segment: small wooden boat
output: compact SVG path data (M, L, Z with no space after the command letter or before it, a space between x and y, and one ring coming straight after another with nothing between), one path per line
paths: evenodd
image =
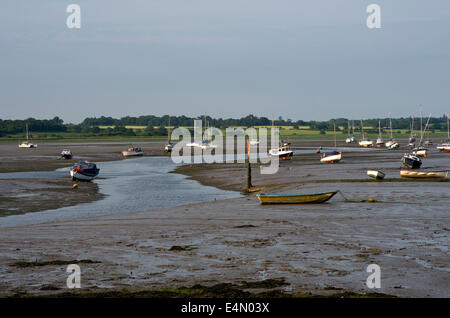
M385 175L386 174L382 172L377 170L367 170L367 174L368 176L378 180L380 180L384 179Z
M333 197L338 191L333 191L329 192L318 193L302 194L258 194L257 196L261 204L301 204L318 203L322 203L327 201Z
M443 179L447 178L448 172L449 171L417 171L405 170L401 170L400 173L401 177L408 178L434 178Z

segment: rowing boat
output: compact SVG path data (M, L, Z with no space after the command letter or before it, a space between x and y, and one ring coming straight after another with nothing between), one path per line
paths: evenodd
M330 192L315 193L305 194L261 194L257 195L258 198L261 204L297 204L318 203L322 203L327 201L333 197L338 191L332 191Z
M405 170L401 170L400 173L401 177L408 178L435 178L444 179L448 176L448 171L417 171Z
M384 179L385 175L386 174L382 172L377 170L367 170L367 174L368 176L378 180L380 180Z

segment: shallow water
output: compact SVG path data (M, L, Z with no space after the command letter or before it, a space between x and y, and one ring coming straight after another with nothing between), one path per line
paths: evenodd
M143 157L110 162L102 162L97 164L100 169L99 178L92 182L99 184L99 191L108 196L101 200L57 209L11 216L0 218L0 227L31 224L88 217L101 215L116 214L149 210L198 202L202 202L226 199L241 196L238 192L221 190L214 187L205 186L180 174L170 173L176 166L169 157ZM6 173L0 174L0 178L52 178L65 177L70 178L68 168L47 172L28 172Z

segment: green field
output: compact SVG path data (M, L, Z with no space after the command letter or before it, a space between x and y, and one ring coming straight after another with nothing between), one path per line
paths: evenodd
M163 141L167 140L167 136L130 136L124 135L110 136L106 136L91 134L60 132L36 132L32 134L32 141L37 142L111 142ZM306 140L330 140L334 139L334 131L322 131L305 128L294 129L293 127L281 127L279 131L281 139ZM25 136L21 134L5 136L0 138L0 142L5 143L19 143L24 140ZM394 138L405 139L409 137L410 131L394 129L393 134ZM431 131L426 137L433 138L444 139L448 136L446 131ZM347 136L346 130L336 132L336 137L338 141L343 141ZM365 132L365 136L375 140L379 134L372 129L372 132ZM382 134L383 139L389 139L389 133L385 130ZM361 139L361 133L355 132L357 139ZM268 128L267 134L270 136L270 126L265 127L260 128ZM225 129L222 129L222 133L225 135ZM417 140L421 136L416 136ZM371 130L368 127L364 129Z

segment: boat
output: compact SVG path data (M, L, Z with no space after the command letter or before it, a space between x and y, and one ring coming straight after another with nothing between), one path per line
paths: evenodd
M437 149L440 151L445 151L450 152L450 143L443 143L439 145L438 144Z
M447 140L437 146L437 149L440 151L445 151L450 152L450 137L449 122L448 113L447 115Z
M141 147L137 147L131 146L128 150L124 151L121 152L124 158L125 157L129 157L142 156L143 154L143 149L142 151Z
M416 148L412 151L413 156L414 155L420 157L426 157L427 155L427 149L425 147L421 146L420 146Z
M72 158L72 153L70 149L63 149L60 155L60 159L67 160L73 159Z
M292 158L293 156L293 152L290 148L290 143L282 141L279 146L278 149L270 149L269 152L270 155L275 157L277 156L278 158L283 160Z
M419 157L426 157L427 155L427 149L422 145L423 143L423 136L424 136L429 123L430 117L431 119L431 113L430 115L425 126L424 130L422 132L422 120L421 121L421 137L419 142L418 147L413 150L412 154ZM422 118L422 116L421 115L421 120Z
M402 164L406 167L410 169L419 169L422 164L422 162L420 158L419 157L412 154L405 154L402 158Z
M447 178L448 172L449 171L419 171L405 170L401 170L400 173L401 177L408 178L430 178L443 179Z
M320 161L320 162L325 163L335 163L339 162L342 158L342 152L333 151L331 152L323 153L321 158Z
M320 162L325 163L335 163L339 162L342 158L342 152L338 152L336 148L336 126L334 123L334 144L335 148L334 151L325 153L323 153L321 157Z
M257 197L261 204L301 204L318 203L322 203L327 201L333 197L338 191L333 191L329 192L316 193L304 194L258 194Z
M255 139L252 139L249 141L250 145L259 145L260 141L259 143L259 140Z
M26 125L26 141L24 141L20 144L17 146L20 148L37 148L37 144L32 144L34 143L29 142L29 138L28 123Z
M95 163L92 163L84 160L80 160L79 163L75 164L70 170L70 174L72 178L72 180L79 180L90 181L94 179L98 176L100 169L98 168L97 167Z
M410 132L410 136L408 142L407 148L411 149L415 147L415 140L416 140L414 132L414 117L411 116Z
M164 151L168 153L171 153L173 149L174 146L172 142L171 144L170 125L170 117L169 115L168 124L168 142L165 146Z
M386 174L378 170L367 170L367 174L368 176L378 180L380 180L384 179L385 175Z
M368 138L365 138L364 135L364 129L363 124L361 119L362 138L362 139L359 143L360 146L365 147L373 147L373 141Z
M382 138L381 132L381 128L380 119L379 121L379 133L376 143L376 147L379 148L383 147L384 146L384 142Z
M385 143L385 147L390 150L395 149L400 147L399 143L396 142L393 137L392 122L390 115L389 113L390 132L390 139Z
M345 141L347 143L355 143L356 141L356 137L354 135L354 131L353 120L352 122L352 134L350 137L350 122L348 122L348 136Z

